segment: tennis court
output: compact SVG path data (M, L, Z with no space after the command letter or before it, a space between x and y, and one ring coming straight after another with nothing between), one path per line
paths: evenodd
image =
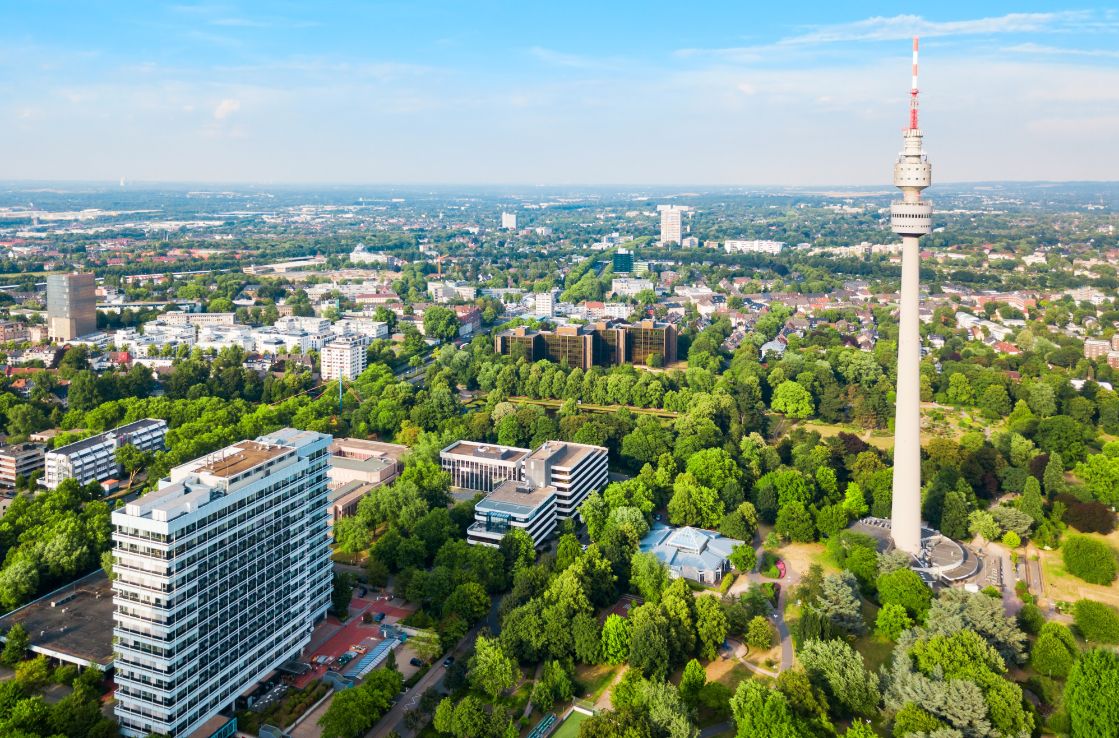
M553 738L578 738L580 724L591 716L576 710L571 713L556 730L553 735Z

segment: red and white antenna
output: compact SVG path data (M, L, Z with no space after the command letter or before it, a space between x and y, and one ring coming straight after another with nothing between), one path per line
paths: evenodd
M912 72L912 77L910 111L910 121L909 128L912 130L918 130L918 37L914 36L913 41Z

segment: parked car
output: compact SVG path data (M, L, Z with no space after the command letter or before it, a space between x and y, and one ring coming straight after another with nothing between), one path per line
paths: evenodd
M412 657L409 662L413 666L417 667L421 667L425 664L422 660L416 657Z
M385 618L385 613L379 612L373 617L374 621L378 623L382 622Z
M455 663L455 658L453 656L445 658L442 664L444 668L449 668Z

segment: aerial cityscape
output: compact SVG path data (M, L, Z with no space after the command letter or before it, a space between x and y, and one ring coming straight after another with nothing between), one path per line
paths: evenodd
M948 4L916 15L892 8L679 6L346 3L50 4L13 8L0 35L0 129L7 144L0 181L0 738L1119 738L1119 182L1118 9Z

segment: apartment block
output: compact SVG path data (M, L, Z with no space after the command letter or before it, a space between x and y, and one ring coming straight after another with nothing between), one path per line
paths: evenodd
M47 325L49 338L53 341L64 342L96 332L96 292L95 279L93 273L74 273L72 274L51 274L47 276Z
M1103 339L1087 339L1084 343L1084 357L1090 360L1093 360L1105 357L1113 350L1110 341Z
M519 479L521 472L520 465L524 458L530 453L528 449L460 440L441 450L440 461L442 468L452 475L451 487L487 493L492 491L501 483L510 479Z
M348 336L339 338L323 346L320 353L320 372L323 381L346 380L353 380L365 370L367 364L366 341L356 337Z
M189 736L264 677L299 654L309 645L313 625L327 614L332 579L327 514L328 435L288 428L253 440L242 441L171 470L158 489L112 512L114 569L115 711L123 736L139 738L156 732L174 738Z
M67 479L74 478L82 485L94 481L102 482L119 476L122 470L115 457L116 449L129 443L142 451L163 451L168 422L161 419L144 419L115 428L111 430L47 452L45 456L45 471L41 483L52 490Z
M690 208L676 205L661 205L657 207L660 214L660 240L662 244L681 244L683 230L682 221L683 213Z
M35 472L43 469L45 462L45 446L41 444L23 443L0 447L0 487L15 488L16 480L21 477L25 479Z

